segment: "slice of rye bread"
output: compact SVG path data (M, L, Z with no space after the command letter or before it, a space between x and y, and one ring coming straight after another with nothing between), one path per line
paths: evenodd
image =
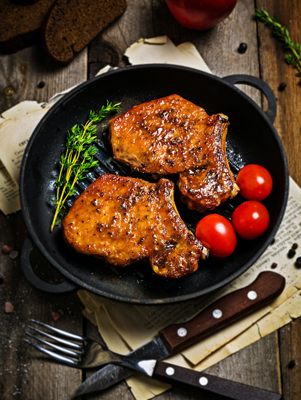
M0 0L0 51L3 53L13 53L35 43L39 40L42 25L45 17L55 0L40 0L32 4L25 4L24 2L13 0Z
M57 61L66 64L73 60L75 54L83 49L95 37L114 20L124 12L126 8L126 0L58 0L51 9L48 16L45 20L43 28L42 38L44 46L49 55Z

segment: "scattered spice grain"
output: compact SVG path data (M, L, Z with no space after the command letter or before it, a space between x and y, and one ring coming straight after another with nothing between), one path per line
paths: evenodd
M298 257L295 262L295 266L298 268L301 268L301 257Z
M288 368L292 369L293 368L296 366L296 361L295 360L291 360L288 365Z
M14 247L6 245L4 245L2 249L2 252L6 254L8 254L15 249L14 248Z
M286 86L286 82L285 84L284 82L280 84L278 88L279 91L284 91L287 85Z
M52 319L55 321L60 318L60 314L56 313L57 312L52 312L51 316L52 314Z
M44 81L40 81L37 86L40 90L41 89L45 87L45 82Z
M278 266L278 264L274 262L273 264L272 262L271 268L274 269Z
M296 243L295 243L290 247L294 250L296 250L298 248L298 244Z
M292 258L296 255L296 251L295 250L291 248L288 252L287 257L291 259Z
M10 259L15 260L18 256L19 252L14 250L12 250L9 255L9 257Z
M238 48L238 52L241 54L244 54L246 52L248 47L246 43L241 43Z
M14 310L14 305L13 307L12 303L8 302L6 302L4 308L5 313L12 313Z

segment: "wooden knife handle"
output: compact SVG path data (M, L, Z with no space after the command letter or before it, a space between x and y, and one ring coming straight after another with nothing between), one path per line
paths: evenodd
M179 352L184 348L198 341L255 311L266 305L280 295L285 286L285 278L277 273L269 271L265 271L260 273L255 281L247 287L240 289L221 298L204 310L194 318L186 323L170 325L159 332L160 336L170 353Z
M163 362L158 361L155 367L152 377L159 380L178 386L185 386L190 389L197 389L198 392L215 394L214 398L221 399L246 400L281 400L282 396L279 394L228 380L203 373L191 370Z

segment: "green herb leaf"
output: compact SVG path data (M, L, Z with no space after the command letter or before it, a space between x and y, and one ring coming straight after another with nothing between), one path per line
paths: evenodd
M59 215L63 219L62 211L65 207L64 203L69 196L73 196L75 192L74 186L77 180L84 179L87 172L92 168L98 165L98 161L93 161L93 156L97 153L97 149L93 145L97 139L95 135L97 128L96 124L106 117L111 112L116 112L120 110L120 104L122 103L112 104L108 100L106 106L102 106L101 110L96 113L94 111L90 111L88 120L85 125L74 125L71 129L71 133L67 130L66 146L66 150L65 154L61 155L60 161L61 167L59 177L56 181L57 193L57 199L50 199L56 206L55 214L50 229L51 230L61 222L56 220Z
M276 17L270 18L270 17L267 11L263 10L255 9L255 16L262 22L273 28L273 33L279 40L284 42L285 44L284 48L289 50L291 54L286 54L285 61L289 64L294 66L298 71L297 76L300 77L301 69L301 43L295 43L291 40L289 32L287 28L282 26L277 20ZM301 83L301 78L299 82Z

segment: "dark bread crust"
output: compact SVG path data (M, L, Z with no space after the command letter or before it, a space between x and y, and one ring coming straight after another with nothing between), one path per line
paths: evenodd
M0 52L10 54L29 46L39 41L40 32L45 16L55 0L40 0L33 4L21 4L21 1L5 0L0 0L0 13L1 17L0 30Z
M126 8L126 0L57 0L51 9L44 23L42 37L44 47L47 53L58 62L65 64L71 62L75 54L80 51L105 28L118 17L123 14Z

